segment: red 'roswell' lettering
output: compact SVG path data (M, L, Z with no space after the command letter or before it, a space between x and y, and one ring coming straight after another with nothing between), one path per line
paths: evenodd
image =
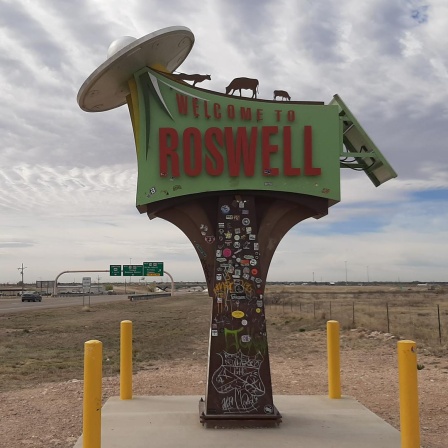
M179 177L182 172L189 177L195 177L201 175L204 171L211 176L222 176L227 170L227 176L238 178L241 174L246 177L253 177L258 166L263 176L277 177L281 174L288 176L301 176L302 168L293 165L294 150L291 126L264 126L260 128L254 127L223 127L211 127L202 132L196 127L187 127L180 136L176 128L159 128L159 150L160 172L165 176ZM303 158L303 176L320 176L321 168L313 166L313 151L312 126L303 126L303 145L296 145L295 152L300 151ZM282 166L274 166L281 156L283 162ZM296 154L295 161L299 160Z

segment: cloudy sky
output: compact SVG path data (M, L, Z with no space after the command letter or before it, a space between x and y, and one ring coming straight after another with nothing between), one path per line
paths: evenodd
M397 172L399 176L376 189L363 172L342 172L342 200L321 220L308 220L294 227L279 245L267 281L334 281L341 280L358 281L448 281L448 51L448 2L444 0L340 0L211 0L203 3L191 0L86 0L66 1L44 0L0 0L0 282L18 283L23 262L25 282L54 279L63 270L107 270L111 264L138 264L144 261L165 261L165 268L177 280L204 280L198 257L186 237L170 223L140 215L135 207L136 179L136 156L127 106L100 113L84 113L77 104L77 92L87 77L105 61L108 47L115 39L126 35L138 38L164 27L180 25L190 28L197 39L192 51L179 70L186 73L211 73L212 79L205 88L220 91L236 76L260 78L260 98L271 98L273 87L288 90L293 100L328 101L338 92ZM85 274L66 274L60 281L80 280ZM108 281L108 273L92 274L93 278Z

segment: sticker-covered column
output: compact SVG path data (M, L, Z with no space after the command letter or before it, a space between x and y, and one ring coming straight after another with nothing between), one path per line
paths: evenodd
M263 295L265 286L260 274L260 255L258 242L255 204L252 196L222 196L219 201L215 246L214 284L209 349L207 390L205 407L207 415L225 415L266 416L275 414L273 402Z

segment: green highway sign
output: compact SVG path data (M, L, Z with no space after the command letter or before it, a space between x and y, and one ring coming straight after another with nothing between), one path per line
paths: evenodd
M164 274L164 263L162 262L144 262L143 265L143 275L146 276L163 276Z
M123 265L123 276L143 276L143 266L141 265Z
M120 265L110 265L110 276L164 276L164 262L144 262L143 265L123 265L123 267Z
M110 265L110 276L121 276L122 272L121 265Z

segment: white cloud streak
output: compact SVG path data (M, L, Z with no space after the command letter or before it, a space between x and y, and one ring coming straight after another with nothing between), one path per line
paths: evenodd
M128 112L125 107L102 114L85 114L76 103L77 91L88 75L105 60L108 46L115 39L124 35L139 37L172 24L190 27L197 40L181 71L213 75L204 87L221 92L233 77L245 76L260 79L260 97L271 99L273 89L286 89L294 100L330 100L335 92L341 95L399 174L399 178L376 189L362 173L342 172L342 202L331 208L328 216L317 221L309 220L295 227L280 245L270 269L269 279L310 279L313 271L317 280L344 279L344 261L348 261L350 277L359 282L365 279L367 265L374 280L446 280L447 257L442 250L447 240L447 200L431 198L432 191L448 191L447 125L448 110L446 32L448 21L448 5L445 0L407 1L374 0L369 2L324 0L320 2L275 0L248 2L216 0L199 3L191 0L105 1L56 2L48 0L4 0L0 6L0 161L0 282L19 280L17 268L23 261L29 279L52 279L59 270L102 266L145 261L148 257L167 260L175 276L196 280L204 279L199 261L187 238L170 223L140 215L135 208L136 166L134 143Z

